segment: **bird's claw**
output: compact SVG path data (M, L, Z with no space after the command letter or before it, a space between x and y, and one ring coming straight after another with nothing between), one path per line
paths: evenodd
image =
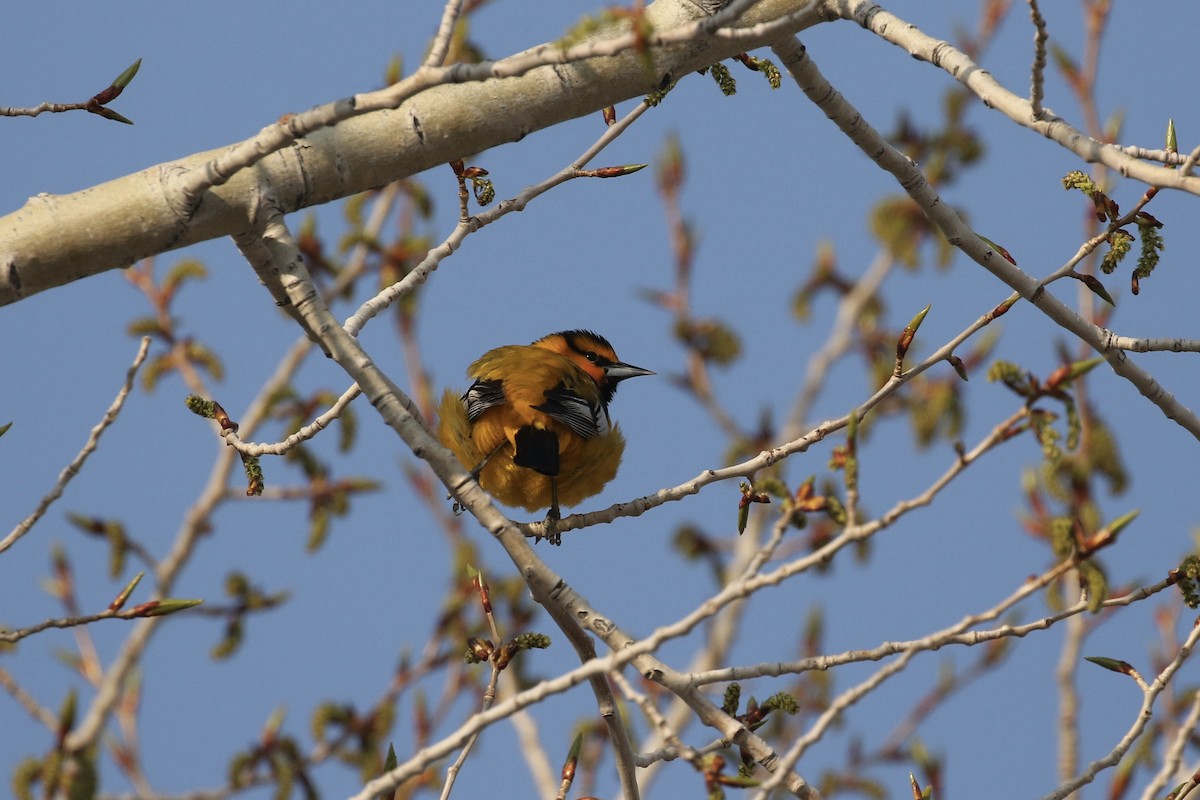
M548 513L544 523L544 529L542 537L546 539L551 545L556 546L561 545L561 535L557 529L561 516L557 508L551 508Z

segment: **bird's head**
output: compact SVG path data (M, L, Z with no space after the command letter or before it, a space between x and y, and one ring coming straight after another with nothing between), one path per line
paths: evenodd
M611 345L603 336L588 330L572 330L550 334L534 342L533 346L544 348L560 354L570 359L596 382L600 389L601 399L605 406L610 402L619 382L627 378L656 374L652 371L620 361Z

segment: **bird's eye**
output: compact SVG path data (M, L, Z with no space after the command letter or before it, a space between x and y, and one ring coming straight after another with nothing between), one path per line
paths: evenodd
M599 358L598 354L593 351L588 351L582 355L591 363L597 363Z

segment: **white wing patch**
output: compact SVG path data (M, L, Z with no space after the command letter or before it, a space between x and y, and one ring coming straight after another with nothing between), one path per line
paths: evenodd
M546 401L535 408L568 427L579 436L586 438L607 434L610 429L610 422L607 410L599 403L591 402L562 385L561 385L545 392Z
M504 405L507 401L501 381L497 380L477 380L469 388L462 398L466 405L468 420L474 424L487 410L495 406Z

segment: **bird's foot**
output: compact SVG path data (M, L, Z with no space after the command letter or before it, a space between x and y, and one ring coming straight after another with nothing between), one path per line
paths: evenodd
M561 535L557 530L559 521L561 520L561 513L557 507L552 507L549 511L544 522L544 531L542 537L546 539L551 545L557 546L561 545Z

